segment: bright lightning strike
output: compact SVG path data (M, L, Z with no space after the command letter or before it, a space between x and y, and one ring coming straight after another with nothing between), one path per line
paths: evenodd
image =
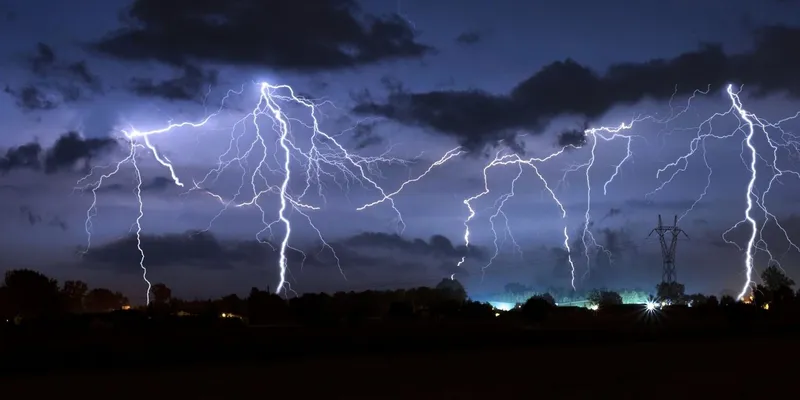
M706 139L730 139L742 133L742 160L749 171L745 195L746 206L743 219L723 234L723 239L729 243L738 246L724 237L739 225L746 223L750 226L748 241L743 250L745 254L745 283L739 295L740 299L745 296L752 285L755 252L762 251L768 254L770 263L777 262L763 238L763 230L769 221L773 222L784 235L790 248L800 252L800 248L790 240L788 233L766 206L766 196L781 176L790 175L800 178L800 173L778 167L778 149L797 150L800 143L795 136L783 130L781 124L797 118L800 114L772 123L749 112L743 106L737 92L730 85L725 89L732 105L726 112L715 113L696 127L697 135L690 143L689 152L658 170L657 179L668 170L674 169L673 173L646 197L653 196L674 180L678 174L687 170L689 160L699 149L708 174L705 187L692 206L680 215L681 220L708 194L713 172L707 157ZM636 124L648 121L657 124L666 125L687 112L696 96L710 93L710 88L704 91L698 89L689 97L686 106L677 112L671 105L672 111L665 119L652 116L639 117L615 127L588 128L584 132L587 141L591 140L588 161L569 167L556 188L565 182L569 173L583 170L586 184L586 201L580 242L583 246L587 275L589 270L591 249L602 251L611 259L612 254L595 240L591 230L591 210L593 189L591 172L596 160L598 143L621 140L626 143L626 154L614 167L613 172L603 185L603 195L607 195L609 188L626 163L633 158L632 141L642 136L627 134ZM470 224L477 215L472 203L489 193L488 170L494 167L513 164L531 166L561 212L561 219L566 219L567 213L557 195L540 172L538 167L564 153L565 147L545 157L524 159L520 155L499 153L483 168L484 186L483 191L463 201L469 211L465 223L464 243L470 245ZM740 124L735 131L725 134L712 134L711 123L714 119L731 115L739 118ZM756 188L758 160L762 160L772 172L767 188L759 195ZM565 222L563 245L567 253L572 276L571 285L575 288L575 265L569 244L571 239ZM772 151L770 159L759 153L754 142L757 131L762 132ZM502 207L514 193L514 188L519 176L512 181L511 191L501 197L495 204L496 211L489 220L502 213ZM756 207L764 213L764 221L760 227L753 214ZM767 128L774 129L780 132L779 139L774 138L767 132ZM492 230L497 244L497 233L491 223ZM489 267L496 254L484 268ZM459 266L466 261L462 257Z
M302 251L291 246L292 224L290 215L297 212L316 233L323 248L332 254L343 277L346 277L334 248L326 242L321 231L313 223L309 212L323 209L318 205L307 204L304 200L314 186L323 206L326 202L324 191L325 180L331 181L345 192L355 185L378 192L380 199L357 208L361 210L387 202L395 213L399 230L406 228L401 214L393 200L406 186L424 178L432 169L463 153L459 148L449 151L422 174L403 183L394 192L387 192L377 182L381 177L381 166L393 164L407 166L416 161L386 157L387 152L379 156L367 157L351 153L335 138L339 135L329 135L320 128L320 107L327 102L317 103L296 94L293 88L287 85L272 85L262 81L259 86L259 97L252 110L232 125L229 146L219 157L217 165L198 181L194 180L186 193L197 191L205 193L221 203L224 208L209 222L209 227L223 212L232 207L254 207L259 210L264 228L256 234L256 240L271 246L270 241L262 241L261 234L267 232L273 237L272 227L278 225L283 227L278 247L278 283L276 293L292 290L287 281L289 270L288 253L292 251L305 255ZM175 123L156 130L142 131L135 129L123 132L130 152L108 172L101 175L97 167L77 183L92 194L92 201L86 215L87 251L91 248L92 221L97 212L97 192L107 180L119 173L125 164L130 164L135 174L138 213L135 224L136 244L141 256L139 264L147 285L146 298L149 305L151 287L145 263L145 249L142 245L142 219L145 213L142 195L142 175L138 161L143 152L149 150L156 162L168 170L173 181L178 187L184 187L171 161L151 143L150 137L156 135L176 134L179 128L205 129L211 120L218 117L230 96L242 94L243 90L227 92L219 109L200 121ZM242 171L240 186L232 198L226 198L210 189L224 171L232 167ZM278 197L277 218L270 220L264 207L264 197L270 193ZM306 110L310 118L308 123L289 116L285 110L290 105ZM295 137L295 131L303 128L310 132L307 147L303 148ZM295 170L304 182L304 187L298 191L291 186L297 176L291 172ZM241 146L249 127L254 134L248 145ZM253 168L247 169L251 156L259 159ZM265 119L271 123L271 130L261 129ZM278 182L270 182L273 175L279 176ZM99 175L93 182L86 184L94 175Z
M710 186L713 171L706 156L706 141L710 139L727 140L742 134L742 148L741 159L748 171L744 200L746 205L743 218L722 234L723 240L744 252L745 264L744 269L745 281L738 296L739 300L747 295L753 285L753 274L756 252L763 251L769 258L769 263L779 264L763 238L763 230L771 220L783 234L789 246L787 252L792 249L800 252L800 248L790 238L787 231L766 205L766 197L780 177L788 175L800 178L800 173L779 167L779 149L783 148L789 151L796 151L798 144L796 137L780 128L783 123L796 119L800 113L773 123L761 118L745 109L739 96L739 91L735 91L733 85L728 85L725 91L732 105L726 112L716 113L701 123L697 128L697 133L690 143L688 152L657 171L657 178L669 169L675 169L671 176L652 192L648 196L656 193L672 182L677 175L688 168L689 159L700 150L704 164L708 172L705 188L693 204L679 218L684 218L706 195ZM711 123L715 119L731 115L739 119L739 126L730 133L716 134L712 132ZM727 238L728 234L742 224L750 225L747 242L743 248ZM771 173L767 187L759 196L757 186L759 179L757 169L760 159ZM762 133L764 139L772 151L772 155L769 159L760 153L754 142L757 133ZM760 227L753 213L757 207L763 214L764 220ZM770 135L768 128L781 133L777 139Z
M571 240L567 224L567 211L556 192L557 186L553 187L540 170L540 166L560 156L575 146L569 145L543 157L524 158L517 154L507 154L500 152L483 169L483 179L484 187L483 191L463 201L469 212L464 224L464 240L466 247L470 246L470 233L469 224L475 217L477 213L473 207L474 202L490 193L488 171L495 167L513 165L530 167L559 210L563 223L564 247L570 268L572 289L576 289L575 275L576 269L571 249L569 244ZM590 157L588 161L568 169L561 182L565 180L567 174L584 168L587 187L587 206L584 216L584 226L581 238L587 263L587 274L590 260L590 252L592 248L598 248L610 258L612 254L596 241L590 230L591 196L591 169L594 164L596 156L596 147L599 141L609 141L620 139L627 141L627 151L625 156L615 167L614 173L603 185L604 194L606 194L609 186L618 175L624 163L631 159L633 155L631 148L632 141L636 136L621 133L631 128L635 123L654 118L650 117L640 117L626 124L621 124L616 127L607 127L588 129L583 132L586 137L592 140ZM499 249L497 245L497 233L494 228L493 219L500 214L505 215L502 210L507 201L514 196L516 184L521 175L522 170L512 181L510 192L502 196L495 204L495 213L490 217L491 229L494 235L495 254L482 269L484 273L498 255ZM467 259L463 256L458 265L461 266Z
M287 276L289 272L288 253L292 251L306 255L290 245L292 230L291 213L299 214L317 234L322 246L333 254L341 273L345 276L335 252L312 221L309 213L323 208L303 201L314 187L324 207L324 180L329 180L346 191L354 185L378 192L378 199L358 207L358 212L387 202L395 213L398 229L402 232L406 225L393 199L409 185L422 179L434 169L464 153L460 147L447 152L419 175L404 182L395 191L386 191L376 182L381 176L380 166L390 164L408 165L414 161L385 156L365 157L348 152L336 139L337 135L330 135L321 130L319 120L321 103L298 96L290 86L260 83L258 100L252 110L232 125L229 146L219 157L217 165L200 180L193 180L188 192L200 191L219 201L223 207L210 223L231 207L255 207L260 211L264 228L255 235L261 242L261 234L268 231L271 239L273 226L279 225L283 227L278 250L279 285L276 292L289 291ZM680 215L683 220L708 193L713 172L706 156L706 139L730 139L742 133L742 161L750 172L746 186L744 218L723 234L723 240L739 247L725 236L741 224L749 224L750 234L745 249L745 283L739 296L743 297L751 287L755 256L760 250L769 255L770 262L777 262L763 238L763 229L770 220L782 231L791 249L800 250L766 205L766 196L783 175L800 176L799 172L779 168L779 149L798 150L800 143L795 136L783 130L781 124L799 117L800 113L772 124L746 110L732 85L726 91L732 105L726 112L716 113L696 127L697 134L691 141L687 153L657 171L656 179L672 168L672 174L645 197L654 195L675 179L678 174L687 170L689 160L699 149L708 174L705 188L691 207ZM92 201L86 215L87 250L91 247L92 221L97 212L97 192L106 181L120 172L124 165L130 164L134 170L138 208L135 230L143 278L148 287L147 298L149 303L150 289L141 238L144 205L142 197L142 175L137 159L149 150L157 163L168 170L176 186L184 186L170 161L149 140L152 135L175 134L178 128L203 128L222 111L228 98L243 91L228 91L219 110L198 122L182 122L151 131L130 130L124 133L129 145L128 155L112 166L94 169L77 183L92 194ZM563 226L564 246L571 272L571 284L574 289L576 269L567 222L567 212L557 193L558 185L552 186L540 171L540 167L565 153L571 145L543 157L524 158L520 155L500 152L483 168L484 190L462 201L469 211L464 223L464 243L469 248L471 235L470 224L477 215L473 203L489 194L489 171L495 167L516 165L519 172L512 181L510 190L496 200L489 220L495 239L495 253L482 269L484 273L498 255L499 249L495 218L502 217L506 223L506 232L519 251L519 246L510 231L503 207L514 198L516 186L526 166L532 170L559 210ZM623 168L633 157L632 142L641 136L626 133L639 123L647 121L665 125L687 111L696 95L710 92L697 90L688 100L686 107L661 119L652 116L638 117L617 126L587 129L583 132L587 141L591 141L588 160L567 169L560 183L564 183L568 173L583 170L586 184L586 202L580 239L588 275L592 248L603 252L611 259L612 254L595 240L591 230L591 207L593 199L592 173L599 143L623 140L627 151L603 185L603 195L607 195L610 187ZM240 187L232 197L227 198L208 188L230 167L242 170ZM726 134L712 134L711 120L734 115L740 122L738 129ZM757 193L759 159L772 171L766 190ZM269 220L262 199L269 194L278 196L277 219ZM308 112L311 122L305 123L289 116L285 110L288 105L298 106ZM761 133L772 150L772 157L761 156L754 142L757 133ZM311 131L306 149L295 139L295 127ZM296 180L295 170L305 182L302 190L293 190L292 182ZM757 209L763 211L764 221L760 226L753 213ZM248 127L254 131L252 140L242 146ZM262 131L261 121L271 120L271 132ZM251 170L248 161L252 155L259 160ZM779 131L777 137L770 136L768 129ZM458 263L460 267L467 260L465 254ZM279 182L269 182L274 175L279 176ZM94 182L84 183L96 175Z

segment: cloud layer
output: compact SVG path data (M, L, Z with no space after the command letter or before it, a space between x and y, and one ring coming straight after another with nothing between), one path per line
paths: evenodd
M75 132L69 132L59 137L51 148L45 150L37 141L8 149L0 159L0 173L7 173L12 171L25 169L36 171L42 171L47 174L52 174L73 169L79 166L83 171L91 167L91 161L118 148L118 142L111 138L97 138L85 139Z
M346 275L378 274L390 278L401 276L445 276L455 273L465 277L469 275L465 269L456 266L456 261L466 255L478 260L486 260L481 250L475 246L469 250L462 246L456 247L446 238L440 235L434 235L427 241L420 239L409 239L393 234L367 232L329 243L302 246L302 251L295 247L287 253L289 269L311 268L317 271L322 268L341 266ZM146 253L146 266L163 272L165 268L196 268L206 270L232 270L240 267L272 265L277 265L279 253L276 245L267 242L232 240L221 240L208 231L189 231L184 233L156 235L142 234L141 247ZM125 274L136 272L141 258L135 235L130 235L91 248L83 255L82 264L88 268L109 270Z
M392 59L421 57L432 49L416 42L410 26L398 15L383 18L367 15L360 18L357 3L350 0L279 1L275 0L214 0L201 2L181 0L136 0L127 12L130 23L128 27L111 34L91 46L97 51L125 60L157 60L180 67L198 60L221 64L261 66L287 70L308 71L330 70L369 64Z
M94 94L103 94L103 86L101 80L91 71L85 61L65 61L58 58L54 49L45 43L38 43L34 53L23 60L24 67L33 74L33 80L19 86L6 85L4 92L16 99L16 105L25 112L52 110L66 103L71 103L90 98Z
M792 96L800 96L800 79L796 73L800 68L800 57L797 46L800 41L800 28L775 26L757 30L755 36L755 48L749 53L734 55L725 54L721 45L705 45L697 50L681 54L671 59L657 59L641 63L625 63L613 65L602 75L570 59L549 64L516 86L508 94L496 95L477 90L463 91L436 91L421 93L393 91L385 102L376 101L368 96L361 96L354 110L358 114L382 116L403 124L428 128L453 137L470 150L479 150L503 140L513 140L521 132L537 134L554 118L564 115L578 115L593 119L602 115L615 106L635 103L647 98L665 100L676 94L681 95L709 87L718 89L729 83L751 85L758 95L786 93ZM560 144L580 144L582 136L575 132L567 132L566 136L559 139Z

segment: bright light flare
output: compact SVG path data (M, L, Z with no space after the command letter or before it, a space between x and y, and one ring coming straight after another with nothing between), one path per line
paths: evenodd
M515 304L514 303L504 302L490 301L489 304L494 308L497 310L504 311L509 311L515 308Z

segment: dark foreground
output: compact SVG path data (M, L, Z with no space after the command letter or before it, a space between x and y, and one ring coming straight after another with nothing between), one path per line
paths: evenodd
M575 331L567 332L505 330L498 327L453 327L336 331L283 328L236 328L232 329L80 332L82 336L26 333L22 336L5 337L0 355L3 376L0 381L4 397L49 398L73 394L85 399L141 399L146 398L237 399L253 396L289 396L294 399L333 398L388 399L392 398L483 399L510 396L517 398L688 398L763 398L767 396L796 396L800 342L797 329L761 331L746 330L662 332L655 334L616 332Z
M727 341L705 341L693 343L643 343L586 347L552 346L469 350L464 348L454 352L324 357L261 365L226 363L218 365L189 366L86 373L63 373L41 377L28 376L2 380L3 392L11 398L21 395L32 398L48 398L74 393L85 399L101 398L132 399L173 397L191 399L238 399L253 396L272 398L277 395L295 399L330 398L388 399L393 398L482 399L509 396L516 398L643 398L647 399L702 398L764 398L771 395L792 397L798 386L796 382L798 343L795 339L738 339Z

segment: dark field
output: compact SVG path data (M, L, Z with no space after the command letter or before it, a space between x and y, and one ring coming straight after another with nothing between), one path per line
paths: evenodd
M4 396L64 396L70 393L85 398L141 399L145 398L236 399L248 396L289 396L293 399L314 398L481 398L507 396L518 398L586 398L605 395L609 398L752 398L770 395L795 396L800 348L797 329L713 329L646 332L599 330L575 330L564 332L520 329L493 324L452 324L445 326L405 326L341 329L217 327L212 329L188 328L78 331L59 335L29 332L15 333L15 346L5 337L2 356ZM33 345L48 337L49 348Z

